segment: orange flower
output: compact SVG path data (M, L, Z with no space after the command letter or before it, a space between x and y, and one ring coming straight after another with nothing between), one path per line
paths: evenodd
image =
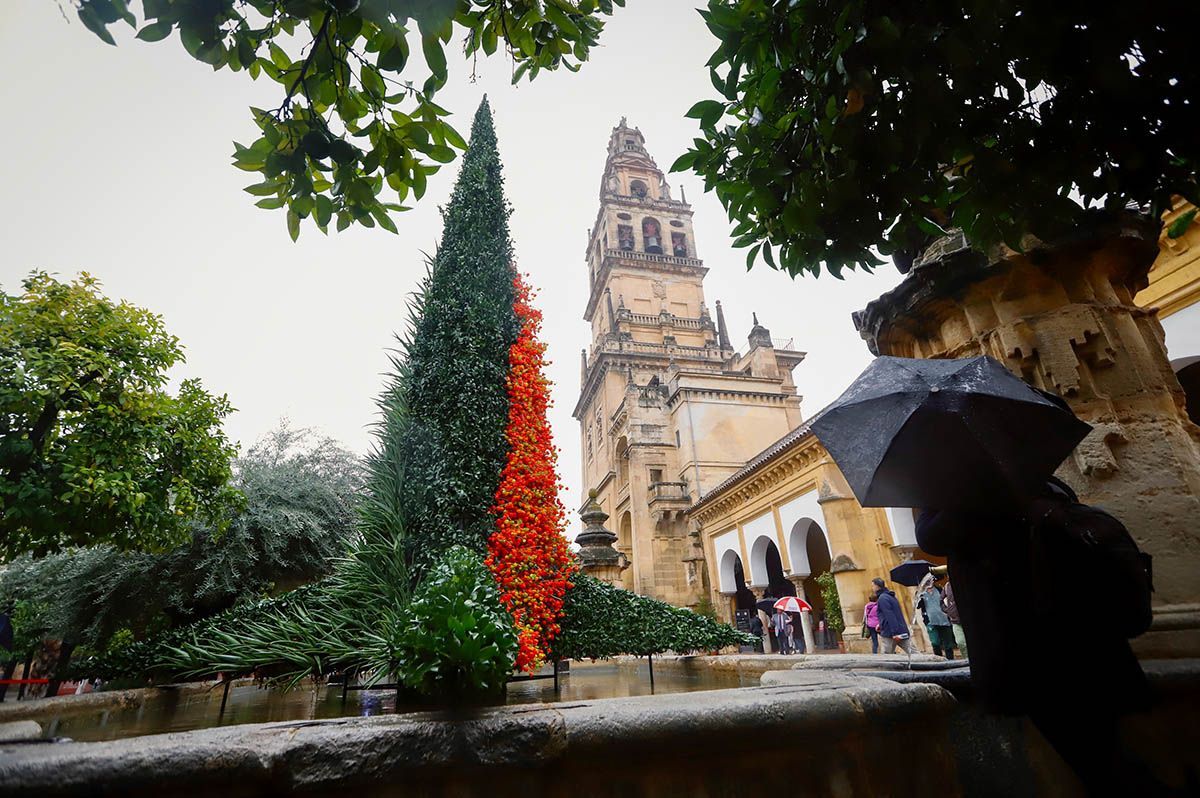
M519 648L516 667L532 672L546 659L551 641L559 629L562 605L574 565L564 533L565 511L557 496L556 452L546 414L549 403L549 381L544 377L545 345L538 340L542 315L530 304L531 292L519 275L514 280L517 297L513 308L523 324L516 342L510 347L507 389L510 404L507 437L510 449L493 505L497 525L488 542L489 553L486 562L500 586L502 600L512 615L518 632Z

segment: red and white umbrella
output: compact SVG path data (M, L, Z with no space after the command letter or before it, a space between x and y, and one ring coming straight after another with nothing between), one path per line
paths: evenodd
M808 603L793 596L787 596L780 599L773 605L776 610L787 612L799 612L806 611L811 612L812 608Z

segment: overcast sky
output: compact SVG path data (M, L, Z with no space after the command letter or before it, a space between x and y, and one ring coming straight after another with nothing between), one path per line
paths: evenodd
M102 43L73 18L66 22L55 0L0 0L0 103L6 119L0 131L9 176L0 198L0 287L9 292L35 267L69 277L84 269L103 281L106 293L159 312L186 347L187 362L175 376L199 376L210 391L227 394L238 411L226 422L229 435L247 447L286 416L296 425L316 427L359 452L366 452L388 346L405 316L404 305L441 233L438 207L449 195L458 164L431 178L425 200L398 218L399 234L355 228L325 237L307 224L297 244L288 239L282 212L258 210L242 188L258 179L229 165L233 139L248 144L257 136L246 107L278 105L281 88L264 78L253 84L244 73L216 72L186 55L176 37L150 45L120 32L116 49ZM623 114L644 132L650 153L665 170L698 132L684 114L694 102L714 95L704 64L716 45L689 1L630 0L605 30L604 44L580 73L544 74L531 84L509 86L510 65L500 57L478 63L476 83L463 60L451 63L451 84L438 98L463 134L485 91L495 112L519 265L540 291L556 401L552 416L573 531L580 502L578 430L570 414L579 390L579 351L587 345L585 245L598 205L598 191L610 129ZM890 265L873 275L793 280L762 267L746 273L743 252L732 250L725 211L692 174L668 177L694 205L697 252L707 265L706 300L722 299L736 348L744 350L752 310L772 332L810 354L795 372L807 416L837 396L870 359L849 314L899 281Z

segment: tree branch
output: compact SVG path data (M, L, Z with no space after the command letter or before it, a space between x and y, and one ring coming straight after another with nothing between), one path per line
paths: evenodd
M308 54L302 64L299 74L289 89L285 98L276 112L277 116L288 106L292 98L304 79L308 69L317 52L319 42L324 39L328 26L334 14L330 11L326 13L321 25L312 41Z

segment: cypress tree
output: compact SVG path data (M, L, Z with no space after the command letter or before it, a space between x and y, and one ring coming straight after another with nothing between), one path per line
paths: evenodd
M403 508L404 537L413 578L417 578L450 547L457 544L482 553L496 521L491 510L508 451L506 378L509 370L509 351L521 328L514 309L515 291L509 223L510 208L503 194L503 178L491 111L485 97L475 116L469 143L450 202L443 212L444 231L420 305L422 314L414 321L408 343L404 390L407 418L400 445L405 460L398 505Z

